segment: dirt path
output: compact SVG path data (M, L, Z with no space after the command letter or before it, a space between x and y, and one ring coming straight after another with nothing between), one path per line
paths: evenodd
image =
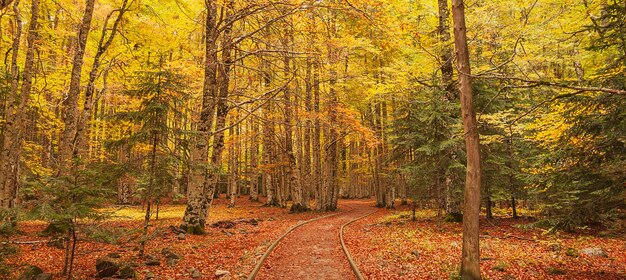
M335 216L312 222L298 228L285 237L278 245L265 262L256 279L309 279L313 280L324 279L356 279L342 250L339 239L339 232L341 225L370 212L374 209L372 201L340 201L339 206L341 213Z

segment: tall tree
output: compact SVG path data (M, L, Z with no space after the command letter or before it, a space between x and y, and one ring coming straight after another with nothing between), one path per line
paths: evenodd
M76 44L76 48L73 59L70 80L70 84L66 98L62 101L62 119L65 126L61 135L58 148L58 175L65 176L69 175L72 163L72 159L77 155L76 137L78 118L78 102L80 93L81 85L82 68L84 63L84 56L87 44L88 37L91 27L91 23L94 11L95 0L86 0L85 4L85 8L81 22L79 26Z
M5 124L0 155L0 207L6 209L11 208L15 206L20 184L20 164L23 141L24 126L24 119L32 88L32 82L34 75L34 59L39 37L38 31L39 0L32 0L31 5L31 14L27 38L28 44L22 77L21 92L18 92L19 84L19 67L17 64L17 60L19 52L19 45L21 36L22 22L18 7L19 1L16 1L14 8L16 15L16 31L12 47L11 70L12 81L11 90L7 102L8 106L6 111Z
M217 15L216 4L214 0L207 0L205 3L206 12L205 27L205 42L204 81L202 99L202 105L200 115L200 119L197 125L197 132L191 148L192 170L191 178L187 193L187 204L181 225L187 232L197 234L204 233L204 229L206 222L206 211L208 211L208 199L212 199L212 197L207 197L208 191L209 176L208 159L210 134L213 122L215 111L215 102L218 85L217 80L217 35Z
M463 0L452 0L452 9L454 24L454 39L459 77L459 89L461 97L461 111L463 122L467 160L463 208L464 212L463 221L463 239L462 252L461 275L462 279L481 279L480 272L479 229L481 173L480 148L479 137L474 106L470 64L465 19L464 5Z

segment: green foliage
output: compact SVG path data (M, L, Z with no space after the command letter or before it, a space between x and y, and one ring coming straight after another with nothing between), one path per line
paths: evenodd
M175 180L174 172L176 162L184 159L177 158L170 147L169 138L182 136L184 132L179 130L174 130L168 120L169 115L183 116L179 109L189 97L186 85L187 77L181 74L176 69L162 68L157 70L137 72L135 76L129 79L130 85L123 93L127 96L140 101L140 105L136 108L114 114L109 117L116 122L130 122L138 125L138 129L129 133L120 139L108 142L108 148L112 150L117 148L124 147L139 149L143 150L143 156L133 161L119 163L119 168L126 173L133 172L138 179L137 192L144 197L150 196L158 198L168 193ZM151 193L147 193L151 189Z
M458 107L458 103L454 101L445 101L446 92L435 88L417 88L409 93L409 98L415 101L402 106L396 110L393 128L393 142L397 150L407 153L415 153L414 160L403 167L404 172L409 172L409 183L413 190L414 198L425 199L432 199L436 193L433 189L443 177L453 178L452 187L460 192L462 183L461 179L464 166L460 159L464 157L462 138L459 133L461 128L459 119L455 117Z

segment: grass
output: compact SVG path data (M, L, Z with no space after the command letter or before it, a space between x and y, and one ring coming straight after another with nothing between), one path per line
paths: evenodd
M107 220L124 220L128 221L135 220L143 220L145 217L145 210L140 206L125 206L121 208L107 208L99 209L99 211L104 212L110 212L111 217ZM184 205L169 205L165 206L159 206L159 219L171 219L182 218L184 214L186 206ZM154 218L156 214L154 211L153 218Z

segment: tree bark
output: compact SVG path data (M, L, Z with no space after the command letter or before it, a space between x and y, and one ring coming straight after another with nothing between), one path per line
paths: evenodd
M191 148L191 177L187 192L187 204L181 227L190 233L197 234L201 234L205 232L204 228L206 224L207 201L213 198L213 192L209 193L209 182L214 179L209 175L208 165L208 157L210 133L214 118L217 88L217 47L216 20L217 16L215 0L209 0L205 2L207 11L205 26L205 67L202 104L200 115L200 119L197 125L197 134Z
M74 56L70 80L70 85L67 96L62 103L62 119L65 126L59 142L59 161L58 175L63 176L69 175L69 170L72 159L76 155L77 149L75 139L77 130L78 112L78 101L80 93L80 83L87 40L89 35L94 8L94 4L95 0L86 0L86 4L85 9L81 23L79 27L78 34L77 44Z
M452 8L454 23L454 38L459 76L459 88L461 96L461 112L463 121L467 159L466 175L464 195L463 236L461 273L462 279L481 279L480 273L479 228L480 198L481 176L481 166L479 137L473 100L473 95L467 38L465 20L464 5L463 0L452 0Z
M308 210L303 201L303 194L300 173L294 153L293 141L292 137L293 131L292 119L293 109L291 97L292 93L292 88L290 85L286 85L283 90L284 98L284 126L285 148L284 155L286 158L285 174L287 178L286 188L291 190L292 202L292 205L289 212L302 212ZM291 61L288 54L284 54L283 58L285 81L290 80L291 73L291 69L290 65ZM283 49L288 50L289 38L283 38Z
M88 142L84 139L88 139L88 134L87 123L91 116L94 103L98 100L99 96L94 96L95 90L95 84L102 61L102 57L112 43L117 32L119 26L127 9L128 0L123 0L122 4L119 10L116 10L118 14L111 28L111 33L107 38L107 33L109 30L108 21L115 11L108 14L103 26L100 39L98 44L98 48L89 74L89 79L85 90L83 111L78 118L76 128L76 134L74 137L75 152L82 158L84 158L86 152L88 152Z
M32 86L32 80L34 76L34 56L38 41L39 36L38 29L39 0L32 0L31 7L31 20L29 24L28 34L27 38L28 44L22 77L21 92L18 92L19 84L19 67L17 64L17 59L19 52L19 46L22 30L22 23L20 14L18 8L19 1L15 2L14 9L16 16L16 32L12 47L13 51L11 61L11 76L12 80L11 89L7 102L7 109L5 113L5 126L3 135L2 148L0 152L0 208L5 209L15 207L20 183L20 161L24 135L23 137L24 120L26 113L26 109L29 102Z
M258 136L258 124L255 118L251 118L250 121L251 133L252 137L250 139L251 144L250 153L250 199L253 201L259 201L259 195L258 172L258 156L259 144L257 140Z

